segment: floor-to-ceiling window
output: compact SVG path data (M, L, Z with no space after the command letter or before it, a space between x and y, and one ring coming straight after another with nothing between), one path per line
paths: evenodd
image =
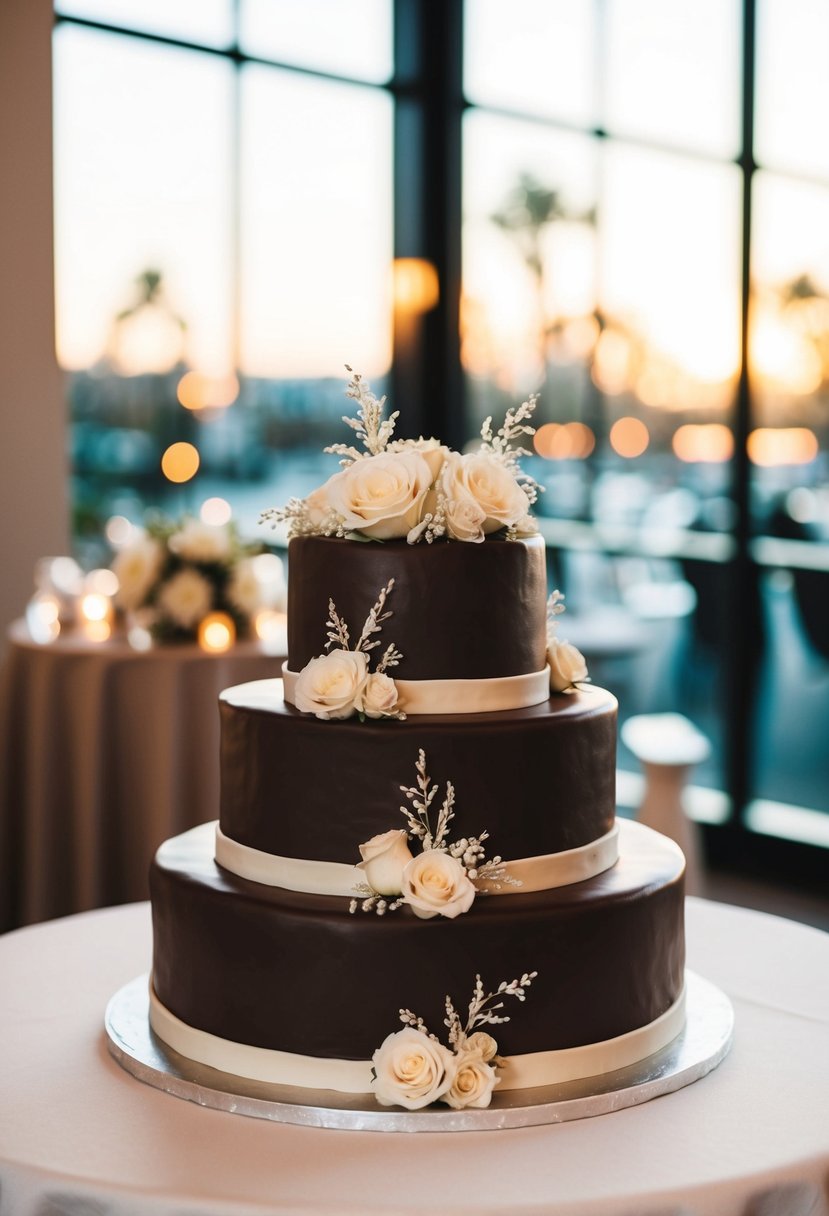
M56 261L58 356L67 373L72 422L74 529L80 550L98 551L107 528L117 537L120 519L137 521L148 508L220 520L232 514L244 528L253 528L259 512L284 494L306 492L337 463L321 455L343 412L344 363L351 362L382 387L391 359L392 176L391 31L390 0L223 0L150 4L118 0L62 0L55 33Z
M823 743L829 730L829 265L825 218L829 168L821 135L828 91L820 57L829 19L820 3L624 0L577 4L559 0L467 0L465 5L464 252L462 347L469 428L529 391L541 391L533 471L547 487L539 505L556 580L567 593L572 638L593 656L593 674L619 691L623 715L680 710L709 736L711 757L697 769L691 803L700 818L827 842L829 762ZM622 746L620 793L637 798L636 761Z
M539 508L554 580L567 592L569 632L589 655L594 678L618 690L624 716L679 709L709 737L712 753L694 776L693 812L743 843L754 833L827 843L829 766L829 246L823 221L829 169L821 134L827 87L820 57L827 18L818 0L566 0L212 0L208 3L60 0L55 36L57 298L59 357L69 373L77 544L97 550L107 529L152 507L253 521L261 508L313 487L326 473L319 449L337 437L346 361L386 388L392 359L394 256L426 253L434 262L442 304L458 287L463 395L432 393L421 406L436 433L474 435L482 419L534 391L541 392L532 470L547 487ZM406 142L403 107L430 109L433 135ZM449 126L463 115L459 153L435 138L435 96ZM452 342L418 348L457 384ZM637 799L637 763L621 747L621 801ZM447 180L462 185L463 225L445 205ZM453 61L463 88L439 89ZM405 234L425 228L428 240L409 246ZM174 445L182 467L161 459Z

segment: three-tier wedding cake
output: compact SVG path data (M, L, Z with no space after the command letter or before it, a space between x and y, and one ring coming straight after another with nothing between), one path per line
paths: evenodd
M158 852L151 874L154 946L150 1017L155 1033L182 1055L239 1076L318 1090L374 1095L378 1103L417 1109L439 1100L456 1108L487 1106L496 1094L601 1074L643 1059L668 1044L684 1027L683 857L672 841L615 815L616 700L589 683L581 655L560 637L561 596L547 594L544 546L529 517L535 487L520 471L515 442L528 428L533 401L510 413L497 435L485 423L480 450L462 456L431 440L393 440L394 423L358 376L348 386L360 409L350 424L366 450L337 446L344 469L308 498L269 515L290 523L288 657L282 678L230 688L221 695L221 820L170 840Z

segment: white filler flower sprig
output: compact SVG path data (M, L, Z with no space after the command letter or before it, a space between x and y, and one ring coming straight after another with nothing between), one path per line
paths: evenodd
M365 875L365 883L356 888L365 898L351 900L349 910L353 913L359 909L381 915L407 904L418 918L427 919L440 915L451 919L469 910L477 893L476 880L485 880L497 889L502 885L521 886L520 881L507 874L506 864L499 855L487 861L484 843L490 837L487 831L450 842L449 826L454 817L455 789L449 780L434 825L431 817L440 787L427 774L425 751L420 748L416 765L416 785L399 787L408 803L399 808L406 819L407 828L380 833L359 846L362 860L358 865ZM408 846L409 839L420 842L422 852L413 855Z
M387 718L406 719L400 706L397 687L387 670L398 665L403 656L393 643L387 646L372 672L369 668L372 652L382 644L378 637L383 625L393 614L386 606L387 599L394 587L394 579L390 579L369 612L356 643L352 650L349 628L338 612L334 600L329 598L325 653L309 661L298 674L294 690L294 703L301 712L313 713L319 720L344 719L357 714L361 720Z
M378 1102L383 1106L399 1105L413 1111L438 1101L457 1109L487 1107L499 1079L496 1070L506 1062L498 1055L497 1041L480 1027L510 1022L509 1016L501 1014L505 997L513 997L522 1003L537 973L533 971L511 981L503 981L494 992L485 993L481 977L477 975L465 1023L461 1019L450 997L446 995L444 1024L448 1030L448 1047L429 1031L422 1018L407 1009L399 1010L404 1029L389 1035L372 1057L374 1091Z
M549 597L547 604L547 661L550 673L550 687L552 692L574 693L579 684L590 682L587 665L583 655L572 643L558 637L558 618L565 610L564 595L556 589Z

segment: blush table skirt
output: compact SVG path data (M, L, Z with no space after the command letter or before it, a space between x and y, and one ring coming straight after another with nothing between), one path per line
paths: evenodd
M496 1216L826 1216L829 1172L829 935L777 918L691 898L687 912L689 965L728 993L736 1010L733 1051L715 1072L690 1087L633 1108L578 1122L509 1131L435 1135L345 1132L276 1124L199 1107L140 1084L108 1055L102 1024L106 1002L124 983L150 968L150 915L146 903L94 912L11 933L0 939L0 1208L2 1216L93 1213L97 1216L300 1214L304 1216ZM341 1000L359 1001L359 992L332 993L331 1017Z
M45 646L33 643L21 621L12 626L0 683L0 930L111 904L147 898L147 871L154 851L165 838L219 815L219 692L230 685L280 675L282 658L265 654L255 642L243 642L222 655L206 654L194 644L159 647L140 653L120 639L97 644L71 634Z

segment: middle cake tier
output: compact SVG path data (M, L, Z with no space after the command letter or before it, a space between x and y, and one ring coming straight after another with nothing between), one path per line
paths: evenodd
M453 837L477 836L486 829L491 839L490 852L509 860L538 857L586 847L612 832L615 816L616 699L599 688L553 696L537 706L483 714L423 715L401 721L320 721L284 703L281 680L266 680L232 687L221 694L221 833L246 848L281 857L350 864L359 860L358 845L376 835L404 825L401 788L414 785L419 752L424 751L429 778L443 788L450 781L455 789Z

